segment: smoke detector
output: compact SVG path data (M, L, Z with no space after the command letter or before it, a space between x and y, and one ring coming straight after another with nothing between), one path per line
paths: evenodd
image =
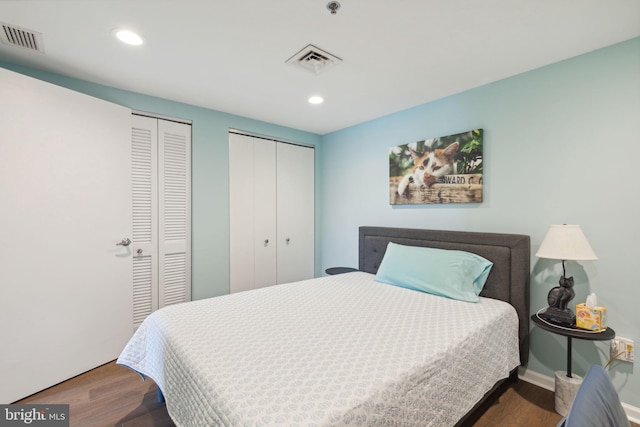
M302 68L317 75L342 62L340 58L310 44L304 48L287 60L286 63Z
M1 29L0 34L0 41L5 44L41 53L44 53L44 46L42 34L34 31L0 22Z

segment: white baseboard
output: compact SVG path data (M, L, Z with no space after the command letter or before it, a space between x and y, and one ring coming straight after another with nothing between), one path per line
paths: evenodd
M518 375L519 379L540 387L550 391L555 391L555 379L539 373L530 370L519 368Z
M519 379L532 384L551 391L554 391L555 387L555 382L554 378L529 370L523 369L519 369L518 374ZM630 421L636 423L640 423L640 408L634 406L623 402L622 405Z
M640 408L627 404L623 402L622 405L630 421L640 424Z

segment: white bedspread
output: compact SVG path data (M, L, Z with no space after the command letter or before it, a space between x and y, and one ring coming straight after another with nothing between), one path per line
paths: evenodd
M178 426L381 426L453 426L499 380L506 377L519 364L517 318L515 310L505 302L484 298L478 303L460 302L375 282L372 274L357 272L277 286L166 307L150 315L139 328L118 359L119 363L153 379L164 393L169 414Z

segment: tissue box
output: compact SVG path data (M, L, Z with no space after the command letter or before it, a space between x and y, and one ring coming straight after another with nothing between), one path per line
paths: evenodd
M587 307L585 303L576 304L576 325L578 328L596 331L600 331L606 328L607 318L607 310L605 306Z

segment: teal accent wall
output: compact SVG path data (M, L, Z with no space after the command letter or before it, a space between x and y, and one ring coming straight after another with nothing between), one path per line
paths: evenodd
M228 176L228 128L235 128L316 146L316 274L331 266L357 266L358 226L369 225L530 234L532 243L531 312L546 306L546 292L555 285L562 272L560 262L538 259L534 255L551 223L580 223L600 260L567 263L568 274L575 277L576 302L584 301L588 292L596 292L600 303L609 307L609 325L621 336L633 339L640 346L640 312L635 301L640 297L640 279L635 268L640 238L640 199L636 185L640 160L640 37L629 41L322 136L229 114L84 82L0 62L0 66L138 110L193 120L193 299L227 294L229 285ZM484 128L484 200L482 204L393 206L388 205L388 148L430 137L452 134L476 128ZM532 327L530 361L526 369L552 377L554 371L566 369L566 339ZM623 401L640 408L640 377L634 365L619 362L608 368ZM573 371L582 376L591 364L605 364L610 354L606 343L574 340Z
M116 89L0 62L3 67L23 74L137 110L184 119L192 120L192 299L199 299L227 294L229 290L229 216L228 165L228 129L233 128L281 139L316 146L322 138L317 135L221 112Z
M319 205L322 268L334 266L357 266L358 226L369 225L530 234L532 243L531 313L545 306L548 290L556 285L562 271L560 261L537 259L535 254L549 226L556 223L579 223L599 258L595 261L567 262L567 273L575 278L576 302L583 302L590 291L597 294L599 302L608 307L610 326L621 336L632 338L640 346L640 277L637 270L640 236L640 192L637 187L640 163L640 37L629 41L326 135L322 139ZM484 200L482 204L389 206L388 190L388 151L390 147L427 138L453 134L476 128L484 128ZM532 327L529 370L553 377L553 371L566 369L566 339ZM632 364L619 362L608 368L623 401L640 408L640 375ZM609 357L608 343L574 340L573 370L583 376L590 364L605 364Z

